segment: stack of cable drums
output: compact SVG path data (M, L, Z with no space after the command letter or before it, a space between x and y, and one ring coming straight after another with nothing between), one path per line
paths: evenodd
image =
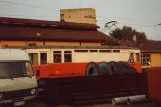
M99 75L122 75L131 73L135 73L136 72L135 69L130 66L126 63L122 61L117 62L113 61L109 62L102 62L98 64L99 70Z
M130 66L125 62L121 61L117 62L113 61L107 62L104 61L98 64L94 63L96 62L91 62L87 65L85 73L86 73L86 76L95 76L102 75L100 76L105 75L109 75L107 76L116 75L122 75L126 74L135 73L138 71L134 70L136 69Z

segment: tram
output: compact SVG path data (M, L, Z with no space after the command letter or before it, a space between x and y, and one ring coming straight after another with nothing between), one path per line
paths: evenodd
M97 63L90 66L92 66L98 67L95 65L98 64L102 62L109 62L113 61L117 62L120 61L127 62L130 56L132 56L136 63L139 63L140 61L140 50L135 48L118 46L33 46L31 47L24 48L24 49L28 54L30 58L34 68L34 71L37 72L39 71L41 75L36 77L39 78L53 78L71 76L84 76L87 74L86 72L88 68L88 64L94 62L92 63Z
M128 59L131 54L136 62L140 62L140 50L138 49L128 47L110 46L34 46L32 47L23 48L28 54L30 57L33 64L34 65L40 65L56 63L81 63L94 62L98 62L107 61L105 62L114 61L127 61Z

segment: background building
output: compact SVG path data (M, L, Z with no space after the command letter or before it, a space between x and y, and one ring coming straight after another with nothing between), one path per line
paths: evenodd
M80 9L61 9L60 12L60 21L67 22L82 23L96 24L96 10L91 8L82 8Z
M141 57L140 61L142 65L143 68L152 67L160 67L161 65L161 41L157 41L151 40L139 41L138 43L138 41L122 40L119 42L121 46L126 46L138 48L141 50Z
M51 21L37 20L27 19L9 18L1 17L0 20L0 47L16 47L33 46L50 45L69 46L100 46L104 43L109 43L113 42L113 39L97 30L99 26L92 24L75 23L67 22Z

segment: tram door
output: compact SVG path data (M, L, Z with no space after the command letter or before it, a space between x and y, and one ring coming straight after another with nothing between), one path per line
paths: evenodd
M32 65L38 65L38 53L30 53L28 54L32 63Z

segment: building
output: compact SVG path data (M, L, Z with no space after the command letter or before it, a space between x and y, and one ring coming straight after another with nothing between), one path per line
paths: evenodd
M161 44L161 41L157 41L149 40L150 41L145 41L141 43L140 42L140 46L142 54L141 58L142 58L141 60L143 67L157 67L161 66L161 46L160 48Z
M100 46L104 43L108 44L109 43L114 43L112 38L98 31L99 26L98 26L94 24L74 23L68 22L50 21L38 20L27 19L11 18L1 17L0 20L0 47L16 47L33 46L52 45L57 46L55 45L64 46Z
M126 40L123 40L119 42L120 44L120 45L124 46L128 46L138 48L141 50L141 56L140 61L142 65L143 68L152 67L160 67L161 65L161 41L147 40L138 42Z
M82 23L96 24L96 10L91 8L82 8L80 9L61 9L60 12L60 21L67 22Z

